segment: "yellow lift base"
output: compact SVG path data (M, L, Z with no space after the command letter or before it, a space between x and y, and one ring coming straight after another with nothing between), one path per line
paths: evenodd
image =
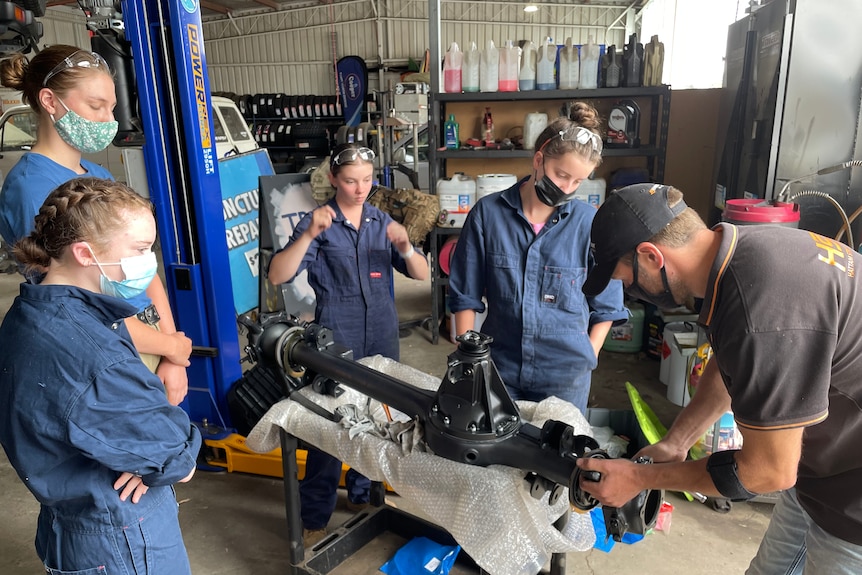
M266 453L259 453L252 450L246 445L246 438L238 434L231 434L221 439L205 439L205 458L208 464L217 467L221 467L230 472L241 472L279 478L283 478L282 452L280 447ZM304 477L307 451L303 449L297 449L296 454L298 473L296 479L300 480ZM349 467L342 463L342 471L339 485L345 487L345 475ZM393 491L386 483L386 490Z

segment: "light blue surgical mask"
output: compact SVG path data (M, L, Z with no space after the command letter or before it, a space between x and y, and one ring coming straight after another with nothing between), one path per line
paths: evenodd
M53 115L50 116L59 135L64 142L83 153L95 153L106 149L116 136L118 129L118 121L101 122L85 119L67 107L63 101L58 98L58 100L67 112L59 120L55 120Z
M103 294L126 300L134 298L146 291L156 274L158 266L155 253L151 251L137 256L122 258L116 263L100 263L90 247L94 259L101 272L100 281L100 289ZM103 267L109 265L120 265L125 276L124 280L112 280L106 276Z

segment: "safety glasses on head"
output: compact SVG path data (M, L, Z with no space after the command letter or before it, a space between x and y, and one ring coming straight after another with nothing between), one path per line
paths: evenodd
M350 163L358 159L368 162L372 162L376 156L375 152L369 148L365 147L361 147L357 148L346 148L331 158L331 165L336 166L340 166L344 164Z
M573 126L559 132L560 138L564 141L573 141L583 145L584 145L591 141L593 151L599 151L601 146L601 139L599 135L592 131L581 126Z
M42 86L46 87L48 82L56 75L66 70L74 68L95 69L99 69L111 74L110 68L107 62L97 53L84 50L79 50L60 61L44 78Z

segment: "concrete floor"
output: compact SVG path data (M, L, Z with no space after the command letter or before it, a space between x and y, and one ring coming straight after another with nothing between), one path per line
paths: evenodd
M284 516L284 494L281 480L239 473L198 472L190 483L176 486L184 537L194 573L201 575L279 575L289 572ZM756 549L771 515L772 506L764 503L735 503L727 515L712 510L711 506L689 501L672 492L665 498L674 505L670 532L654 532L635 545L618 544L608 553L597 550L567 554L567 573L637 573L641 575L695 575L711 573L743 573ZM4 520L0 522L0 575L35 575L43 571L32 546L38 507L2 453L0 457L0 491ZM669 425L680 409L665 399L665 387L658 379L659 362L638 355L602 352L599 368L594 375L590 406L614 409L630 409L623 383L631 381L665 424ZM455 347L443 337L437 346L431 345L429 332L419 326L401 340L402 362L440 377L445 367L445 358ZM405 540L396 534L385 533L353 556L332 573L360 575L378 573L378 569ZM401 321L425 317L430 311L430 287L428 282L396 281L396 294ZM5 313L18 291L18 276L0 275L0 318ZM330 526L334 528L351 518L343 494ZM387 501L400 508L409 509L410 503L392 495Z

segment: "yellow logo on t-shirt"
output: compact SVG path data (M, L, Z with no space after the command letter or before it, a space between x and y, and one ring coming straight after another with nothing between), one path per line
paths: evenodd
M850 277L855 277L854 253L850 248L833 239L811 232L809 232L810 236L814 239L816 247L826 252L818 255L818 260L837 268L846 273Z

